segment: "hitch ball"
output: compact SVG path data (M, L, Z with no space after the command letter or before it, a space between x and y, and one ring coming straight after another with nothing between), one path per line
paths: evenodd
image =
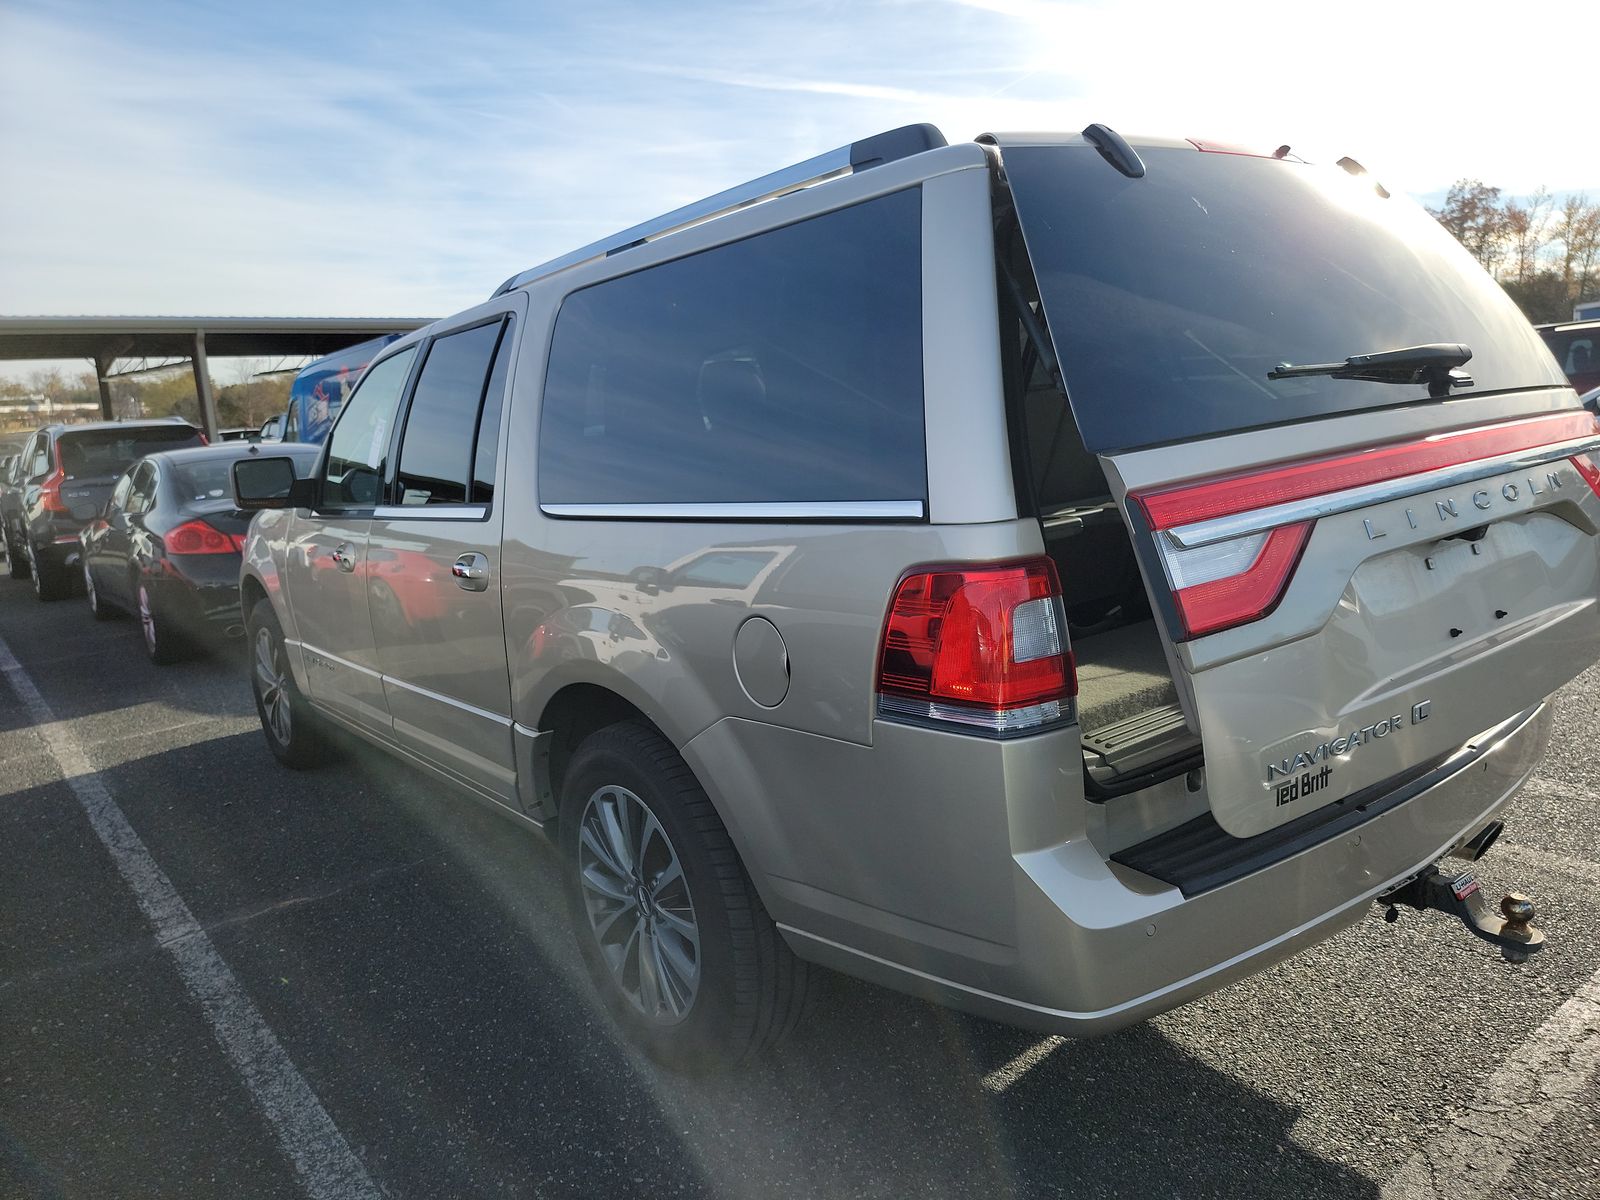
M1526 962L1531 952L1527 945L1534 940L1535 932L1531 927L1535 914L1535 908L1531 900L1524 894L1512 892L1503 897L1500 908L1505 920L1501 933L1501 937L1520 944L1501 944L1502 956L1507 962L1516 963Z

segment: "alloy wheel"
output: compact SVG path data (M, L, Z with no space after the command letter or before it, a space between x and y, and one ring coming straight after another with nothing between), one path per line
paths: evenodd
M263 628L256 632L254 651L254 676L258 697L272 735L282 745L289 745L292 727L290 706L286 683L287 672L282 647L273 637L270 630Z
M592 934L618 988L634 1008L655 1024L671 1027L686 1018L693 1005L702 973L699 930L680 858L656 816L633 791L610 784L596 790L587 801L579 826L579 877Z

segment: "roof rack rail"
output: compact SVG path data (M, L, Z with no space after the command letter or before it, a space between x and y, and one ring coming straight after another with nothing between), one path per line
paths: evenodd
M534 280L586 262L640 245L729 213L837 177L854 173L949 144L934 125L924 123L901 127L859 141L771 173L677 209L512 276L494 292L497 297Z

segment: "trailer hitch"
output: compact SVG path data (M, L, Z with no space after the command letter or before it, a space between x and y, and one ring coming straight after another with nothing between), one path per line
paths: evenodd
M1400 905L1422 910L1434 910L1458 917L1474 935L1498 947L1507 963L1522 963L1545 945L1545 934L1531 924L1536 913L1529 897L1518 893L1507 893L1500 902L1498 915L1492 912L1474 873L1468 870L1452 875L1443 874L1436 863L1413 879L1378 897L1378 903L1386 905L1385 920L1391 922L1398 919Z

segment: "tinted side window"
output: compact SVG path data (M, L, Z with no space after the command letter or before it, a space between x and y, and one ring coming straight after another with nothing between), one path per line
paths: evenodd
M330 438L321 498L325 504L370 507L380 503L388 448L398 402L417 349L409 348L373 366L344 408Z
M513 339L513 319L506 322L487 385L477 433L471 498L474 503L487 503L493 500L499 433Z
M500 334L500 321L437 338L430 348L414 390L400 451L398 502L402 505L465 504L472 472L474 436L492 356Z
M147 511L154 496L157 479L156 469L151 462L140 462L133 471L131 487L126 510L131 513L141 513Z
M920 190L910 189L592 286L567 298L555 326L543 401L539 454L540 500L545 503L833 502L919 499L926 495L922 392Z
M131 474L124 474L117 482L110 498L110 507L121 512L126 510L131 489Z
M42 434L36 436L31 448L26 475L29 479L37 478L47 474L50 469L48 438Z

